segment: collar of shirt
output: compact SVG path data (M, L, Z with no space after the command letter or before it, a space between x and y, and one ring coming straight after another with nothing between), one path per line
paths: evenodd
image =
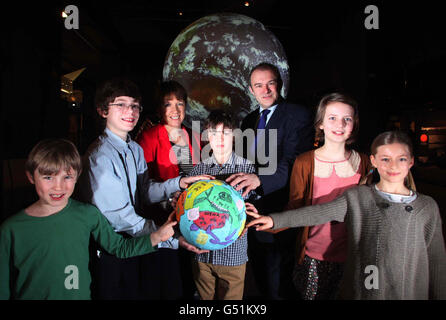
M375 188L378 192L379 195L385 199L391 202L398 203L409 203L413 201L417 198L417 194L410 190L410 194L408 196L388 193L380 190L379 190L376 184L375 183Z
M117 135L107 128L106 127L104 131L107 141L109 141L118 152L124 152L126 148L129 148L129 143L132 141L128 134L127 137L127 141L125 141Z
M231 165L235 164L235 154L233 151L227 161L223 164L222 163L221 167L225 167L227 165ZM212 164L214 166L220 166L220 165L217 161L213 153L211 156L211 157L208 158L206 162L208 162L208 164Z
M272 106L267 109L271 111L270 112L267 116L266 123L267 124L272 115L276 109L278 105L279 104L276 104ZM259 114L264 110L266 110L261 107L259 107Z

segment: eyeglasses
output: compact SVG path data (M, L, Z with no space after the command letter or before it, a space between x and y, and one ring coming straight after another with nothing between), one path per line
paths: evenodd
M112 106L117 106L118 109L122 112L131 108L132 110L133 111L142 112L143 108L141 105L137 104L125 105L127 104L121 103L115 103L111 104L108 105Z

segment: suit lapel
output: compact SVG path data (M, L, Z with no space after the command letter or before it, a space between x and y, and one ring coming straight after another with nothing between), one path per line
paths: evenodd
M278 129L283 122L283 107L282 103L279 103L276 108L274 112L268 122L266 126L266 129L274 128Z
M260 114L258 111L258 106L256 109L247 116L243 122L242 126L242 130L244 130L250 128L255 130L257 128L257 124L259 120L260 116Z

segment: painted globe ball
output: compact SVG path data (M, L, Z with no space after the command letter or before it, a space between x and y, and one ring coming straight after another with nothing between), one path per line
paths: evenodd
M176 216L181 233L188 242L203 250L217 250L225 248L234 242L239 236L244 228L246 220L245 204L243 199L239 193L227 183L219 180L201 180L188 187L180 196L177 202L176 211Z

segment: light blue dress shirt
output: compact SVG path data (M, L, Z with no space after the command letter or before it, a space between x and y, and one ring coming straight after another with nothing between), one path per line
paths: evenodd
M85 168L79 182L79 194L84 202L88 202L96 206L108 220L116 232L125 232L134 237L150 233L157 230L155 223L151 220L143 218L140 211L144 202L153 203L168 199L170 194L180 190L179 183L180 177L174 178L161 183L156 182L149 178L147 167L142 148L129 137L125 141L106 128L104 132L90 147L85 156ZM160 243L158 247L178 248L178 240L172 238L167 241Z

